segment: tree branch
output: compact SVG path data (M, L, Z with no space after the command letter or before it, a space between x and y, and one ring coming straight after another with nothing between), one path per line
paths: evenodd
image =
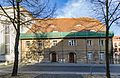
M117 10L120 4L120 1L118 4L109 18L109 21L111 19Z
M109 26L111 26L116 20L120 19L120 16L111 21Z
M12 23L16 31L17 31L17 29L15 23L14 24L13 20L7 13L1 5L0 6L0 7L5 14L7 18L8 16L9 19Z

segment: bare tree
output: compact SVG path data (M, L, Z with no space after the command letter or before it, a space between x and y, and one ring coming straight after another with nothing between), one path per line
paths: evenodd
M39 19L43 20L49 17L50 18L53 14L55 10L55 5L50 7L51 3L50 5L49 0L3 0L5 4L2 4L4 5L0 4L0 7L3 12L3 14L2 15L9 19L9 20L12 24L13 25L15 30L16 30L16 35L15 39L14 54L15 58L14 59L14 64L12 74L12 76L16 76L18 72L18 68L19 58L18 60L19 56L19 51L18 49L19 45L20 29L22 25L26 25L26 23L27 23L34 20L34 18L41 18ZM20 10L22 9L20 8L24 8L28 10L30 16L31 14L32 18L33 19L23 20L22 21L22 17L26 14ZM6 11L6 8L5 10L3 6L6 4L7 5L11 6L13 11L12 16Z
M97 16L98 20L99 19L105 24L106 28L106 44L105 42L106 46L105 45L106 52L106 74L107 78L110 78L110 68L109 64L110 60L109 59L113 56L112 53L109 52L109 31L111 26L117 24L115 25L119 24L120 18L120 0L88 0L95 5L94 6L93 9L94 7L94 12L96 12Z

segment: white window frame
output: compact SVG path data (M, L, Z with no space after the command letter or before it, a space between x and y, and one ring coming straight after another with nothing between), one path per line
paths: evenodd
M43 42L41 41L37 41L37 43L38 47L43 46Z
M99 46L105 46L105 40L102 39L102 41L100 38L99 42Z
M119 41L118 46L120 46L120 42Z
M117 43L114 43L114 47L117 47L118 46Z
M4 26L5 30L4 32L5 42L5 54L10 54L10 29L9 25L5 25L7 26Z
M90 40L87 40L87 44L88 46L92 46L93 44L92 40L88 39Z
M53 46L57 46L58 41L57 40L53 40L52 43Z
M94 52L91 51L87 52L87 57L88 61L92 61L93 59L93 53Z
M99 59L100 61L104 61L105 59L105 52L104 51L100 51L99 54Z
M77 46L77 40L73 39L69 40L68 41L68 45L71 46Z

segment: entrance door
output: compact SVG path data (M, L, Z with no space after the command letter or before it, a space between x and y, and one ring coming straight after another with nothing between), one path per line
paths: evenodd
M74 63L75 61L74 57L74 53L69 53L69 63Z
M56 53L52 53L52 62L56 62Z

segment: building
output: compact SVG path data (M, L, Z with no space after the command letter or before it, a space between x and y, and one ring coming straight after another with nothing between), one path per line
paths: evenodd
M101 63L105 63L105 26L97 20L93 18L84 17L82 18L62 18L50 19L43 21L36 19L36 23L32 26L30 30L29 30L25 33L21 33L20 40L21 59L22 62L45 62L43 63L49 62L68 63L84 63L82 64L89 63L97 63L95 64ZM109 33L109 53L113 52L112 51L112 41L113 33Z
M0 8L0 18L1 16L0 21L0 39L1 37L0 42L0 62L7 62L5 61L9 62L13 62L14 60L14 41L15 43L14 39L15 41L15 36L16 32L14 26L13 25L3 12ZM20 10L21 8L21 21L24 21L22 22L32 19L32 17L29 12L25 9L21 7ZM8 15L12 18L13 17L14 17L13 11L12 7L3 7ZM21 25L21 33L26 33L24 32L28 31L27 27L25 26L29 25L30 27L32 22L28 22L27 25Z
M113 39L113 50L114 54L113 52L114 63L116 64L120 64L120 37L118 36L114 36Z

